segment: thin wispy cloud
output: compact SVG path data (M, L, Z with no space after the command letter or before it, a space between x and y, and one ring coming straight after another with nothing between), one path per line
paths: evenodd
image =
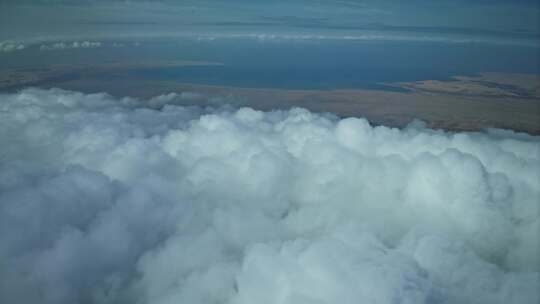
M0 41L0 53L2 52L6 53L10 52L19 51L25 49L25 44L21 43L14 42L8 41Z
M67 43L63 42L59 42L47 45L45 44L40 46L40 50L59 50L68 49L89 48L97 48L102 47L102 43L101 42L89 41L74 41L76 42Z
M155 2L141 1L4 1L0 19L0 39L38 39L42 37L55 35L57 41L62 37L80 35L73 39L84 40L101 35L116 36L141 34L158 36L171 32L182 34L211 32L215 34L231 33L239 29L268 33L278 28L285 30L303 29L313 36L325 31L332 31L337 35L346 30L376 30L383 33L395 31L406 32L422 37L427 32L443 38L452 33L470 36L471 40L488 35L501 38L499 42L507 41L508 36L518 36L525 40L535 41L538 33L537 21L540 10L536 2L528 1L507 2L501 1L488 2L484 1L465 2L447 1L413 1L406 4L396 1L307 1L297 0L277 3L266 1L159 1ZM38 14L43 18L36 18Z

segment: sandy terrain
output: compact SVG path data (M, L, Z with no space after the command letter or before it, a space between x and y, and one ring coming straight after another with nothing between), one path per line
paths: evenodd
M45 69L28 69L0 71L0 92L14 91L28 86L55 87L86 92L105 92L117 96L128 96L146 98L170 92L190 92L201 98L190 98L179 101L188 104L211 104L230 103L240 106L250 106L258 109L267 110L295 106L304 107L313 111L332 112L340 116L359 116L368 118L372 123L401 127L416 118L426 121L432 127L450 130L478 130L491 127L512 129L540 135L540 89L537 75L486 73L474 77L458 76L449 81L428 80L410 83L394 83L389 85L410 90L406 92L397 92L377 90L351 89L327 90L293 90L225 87L138 79L130 73L131 69L154 67L169 67L191 65L215 65L220 63L202 62L162 62L164 63L110 64L87 66L55 66Z
M426 93L436 93L472 96L505 97L530 98L540 99L540 75L515 74L495 73L482 73L477 76L456 76L450 81L429 80L414 82L405 82L390 84L391 86L403 88Z

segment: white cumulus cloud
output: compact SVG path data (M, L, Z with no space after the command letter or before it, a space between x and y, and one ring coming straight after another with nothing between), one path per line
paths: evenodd
M364 118L339 119L332 115L316 114L303 109L263 112L250 109L188 107L177 105L177 100L193 99L192 93L164 95L148 101L55 90L28 89L16 94L0 94L0 303L295 303L537 303L540 296L539 208L540 202L540 138L499 129L478 133L448 133L425 128L420 122L403 129L373 127Z

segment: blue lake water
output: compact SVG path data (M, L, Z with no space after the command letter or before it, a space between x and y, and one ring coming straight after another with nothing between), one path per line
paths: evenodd
M322 89L341 88L381 88L380 83L432 79L445 79L458 75L469 75L481 72L498 72L539 73L538 49L530 47L514 47L477 44L461 44L413 42L366 42L344 41L300 42L260 42L233 40L234 41L200 43L194 46L189 44L180 47L181 58L222 62L224 66L187 67L177 68L143 69L134 72L138 77L218 85L279 88L318 88Z
M99 63L116 61L141 62L176 60L196 60L218 62L224 66L197 66L162 68L142 68L133 70L129 76L141 80L163 80L187 83L234 86L243 87L327 89L340 88L374 88L391 89L380 84L386 82L413 81L431 79L446 79L458 75L470 75L482 72L540 73L539 49L535 47L514 46L474 43L359 41L338 40L302 41L291 40L263 42L253 39L219 39L212 41L181 40L145 42L140 47L120 48L105 47L96 49L86 49L50 51L29 50L0 58L0 66L27 66L55 64ZM38 57L35 52L40 52Z

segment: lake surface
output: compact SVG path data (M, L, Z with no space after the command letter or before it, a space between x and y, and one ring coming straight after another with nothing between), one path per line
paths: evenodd
M145 62L175 60L193 60L219 62L222 66L202 66L147 68L132 69L129 76L136 79L172 81L186 83L248 87L302 89L369 88L396 90L380 84L387 82L399 82L432 79L444 80L457 75L470 75L483 72L540 73L538 53L539 49L535 47L472 43L381 41L321 40L290 40L264 41L242 38L230 38L205 41L182 39L163 41L147 41L138 46L110 47L105 42L103 47L92 49L74 49L43 51L36 47L0 56L0 67L43 67L56 64L88 64L114 62Z

